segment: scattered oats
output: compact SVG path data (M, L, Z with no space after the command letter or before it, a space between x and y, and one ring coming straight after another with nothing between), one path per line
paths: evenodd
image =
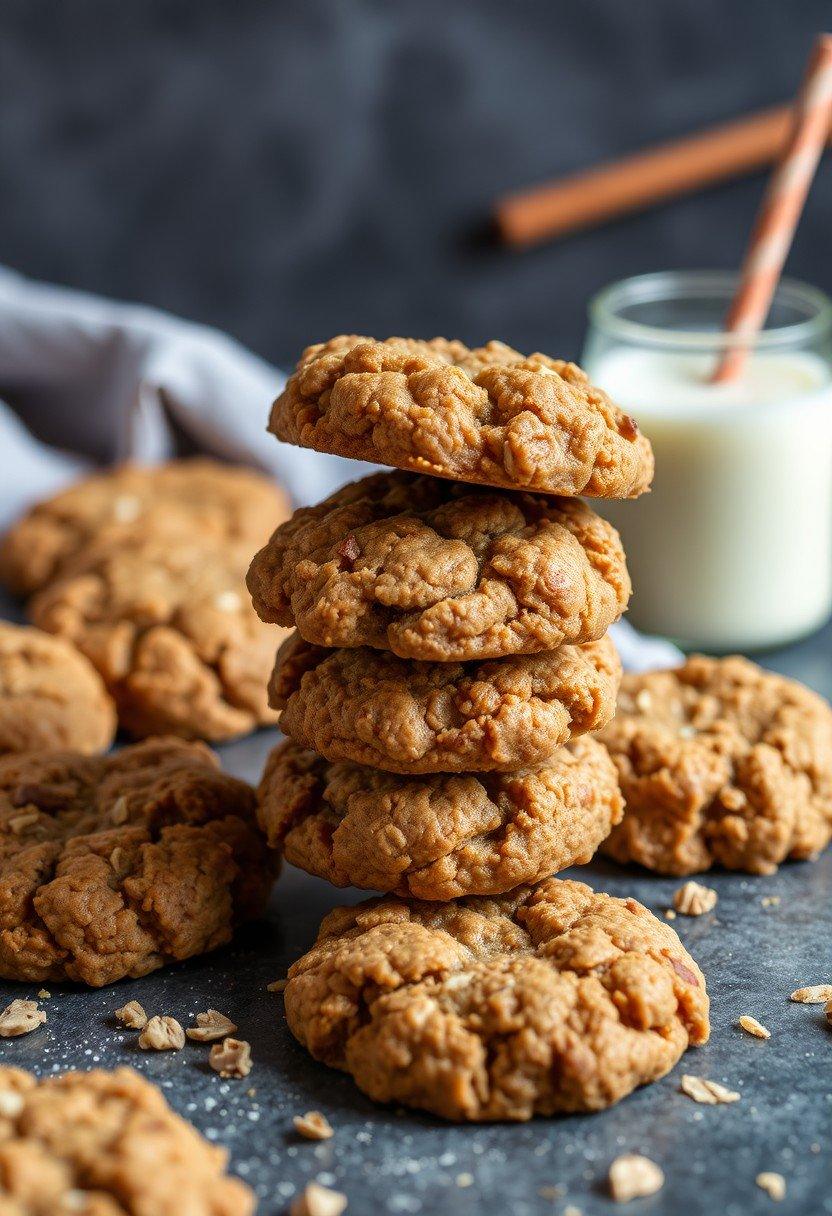
M786 1183L784 1178L781 1174L774 1172L762 1172L757 1175L755 1180L758 1187L766 1192L772 1200L779 1202L785 1197L786 1191Z
M549 1200L553 1202L562 1197L565 1192L565 1187L556 1184L539 1188L538 1195L542 1198Z
M7 1118L15 1118L22 1111L24 1104L23 1096L19 1093L13 1090L0 1090L0 1116Z
M739 1027L752 1036L762 1039L769 1039L771 1036L771 1032L761 1024L758 1020L751 1016L747 1015L743 1015L738 1020Z
M462 1172L457 1175L455 1181L458 1188L467 1188L473 1185L474 1181L474 1178L472 1174L468 1172Z
M112 851L109 858L111 867L118 877L122 877L126 874L129 867L126 863L126 851L120 846L116 846Z
M762 906L766 908L775 907L779 905L781 901L781 896L764 896L761 901Z
M794 1002L812 1004L819 1003L826 1003L832 999L832 985L828 984L819 984L821 985L810 986L798 989L792 992L789 999Z
M137 1000L131 1000L122 1007L116 1010L114 1015L118 1021L128 1028L142 1030L147 1026L148 1022L147 1014L142 1006Z
M43 987L37 994L39 999L49 999L51 996L51 992ZM832 990L829 994L832 995Z
M121 795L114 803L110 811L110 821L115 825L121 825L125 823L128 817L128 805L126 795Z
M298 1134L307 1139L319 1141L329 1139L334 1135L334 1131L325 1115L317 1111L310 1111L303 1115L297 1115L293 1117L294 1127Z
M347 1206L347 1199L344 1194L334 1191L315 1182L307 1183L304 1190L293 1202L290 1209L291 1216L341 1216Z
M196 1018L197 1026L186 1029L187 1037L192 1040L202 1042L210 1042L230 1036L239 1028L229 1018L216 1010L210 1008L205 1012L197 1013Z
M688 1074L683 1074L680 1085L680 1091L698 1103L712 1105L735 1102L741 1099L741 1094L730 1090L726 1087L714 1081Z
M267 990L271 992L280 993L284 992L288 983L288 979L285 978L274 981L267 986Z
M14 816L8 820L8 825L12 833L16 835L20 834L27 828L38 822L39 816L39 812L36 811Z
M826 1004L824 1008L824 1012L827 1020L832 1025L832 998Z
M237 611L242 605L242 598L235 590L225 590L216 596L214 602L215 607L220 611L229 612Z
M250 1087L246 1092L247 1096L254 1098L257 1093L256 1087Z
M0 1014L0 1037L5 1038L27 1034L46 1022L47 1018L46 1013L38 1008L35 1001L15 999Z
M694 881L686 881L675 893L673 899L673 905L676 911L686 916L700 916L712 910L716 905L718 898L717 892L713 889Z
M670 921L675 920L677 916L677 914L675 910L671 908L666 908L664 914L665 918Z
M636 1198L649 1196L659 1191L664 1184L664 1174L660 1167L647 1157L636 1154L625 1154L615 1159L609 1167L608 1179L610 1194L616 1202L626 1203Z
M138 1044L144 1050L180 1050L185 1044L185 1035L183 1029L178 1021L172 1017L155 1015L148 1020L139 1037Z
M212 1047L209 1054L209 1065L224 1078L239 1078L247 1076L251 1070L252 1065L250 1043L229 1037L219 1043L215 1043Z
M135 521L139 516L141 509L141 505L140 501L137 497L128 495L121 495L116 498L113 503L113 516L118 522L127 523Z

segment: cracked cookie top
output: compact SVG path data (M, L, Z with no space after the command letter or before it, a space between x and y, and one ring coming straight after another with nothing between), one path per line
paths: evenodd
M71 749L88 755L106 750L112 742L116 726L115 709L100 677L88 660L69 643L38 630L0 622L0 755L10 752Z
M708 1002L703 975L672 930L634 900L611 898L580 883L550 878L495 899L476 898L441 904L386 898L332 911L323 921L316 945L290 968L284 1001L289 1028L314 1057L351 1073L359 1087L375 1100L415 1106L452 1120L523 1120L542 1113L597 1111L668 1072L689 1045L705 1043L709 1034Z
M544 766L507 773L441 774L405 777L346 762L332 763L287 741L270 755L258 792L258 819L271 845L282 850L289 862L334 884L402 894L429 900L445 900L472 894L495 894L589 860L621 814L622 804L614 767L604 748L591 738L582 738L557 751Z
M570 738L602 728L613 716L622 667L611 639L580 645L566 645L553 652L468 663L421 663L369 648L326 650L293 635L280 648L269 688L270 704L280 711L279 728L298 743L334 761L346 760L402 774L512 770L545 762Z
M275 631L264 626L253 611L243 583L249 547L200 542L196 538L135 536L116 544L98 546L68 565L62 577L45 588L29 603L30 617L39 628L72 641L94 664L115 700L121 725L135 736L167 733L218 741L245 734L276 717L267 704L266 684L274 659Z
M77 1213L81 1216L136 1216L140 1213L187 1212L189 1216L251 1216L256 1202L251 1190L239 1180L226 1176L227 1152L209 1142L170 1109L159 1090L130 1068L68 1072L39 1079L30 1073L14 1067L0 1066L0 1172L3 1179L0 1209L4 1216L55 1216L59 1213Z
M65 751L0 757L0 976L33 982L67 979L98 987L125 977L139 977L165 964L208 951L230 940L234 925L261 913L276 871L276 858L257 829L253 791L248 785L220 772L217 758L202 744L160 738L129 747L111 756L91 758Z
M0 579L19 595L30 595L61 575L69 563L92 547L112 548L130 538L177 534L191 539L243 545L250 553L263 543L276 523L290 514L288 497L271 479L251 470L202 458L177 460L158 466L124 465L81 481L53 497L37 504L7 532L0 545Z
M625 817L603 848L618 861L635 862L662 873L682 875L704 871L714 865L761 874L773 873L783 860L813 858L832 838L832 711L826 701L801 684L765 670L740 656L722 659L694 656L676 670L624 675L616 717L601 735L617 766L625 803Z
M300 509L278 529L253 561L247 579L256 610L263 620L295 626L306 640L327 647L369 646L389 650L404 658L448 662L554 650L564 643L598 640L625 609L631 591L623 550L616 530L580 500L482 489L399 472L376 474L344 487L317 506Z
M498 341L473 350L458 341L391 338L382 341L355 335L343 335L307 348L272 410L269 428L278 438L305 447L454 480L568 496L582 495L632 499L648 489L653 475L653 451L636 424L574 364L536 353L527 357Z

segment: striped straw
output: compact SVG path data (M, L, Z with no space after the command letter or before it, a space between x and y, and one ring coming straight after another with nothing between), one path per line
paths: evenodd
M737 289L726 317L725 332L752 339L764 325L812 181L832 122L832 35L820 34L814 44L801 87L795 101L791 130L783 151L772 173L752 230ZM748 345L739 345L725 352L712 377L713 382L729 381L741 373L749 353Z

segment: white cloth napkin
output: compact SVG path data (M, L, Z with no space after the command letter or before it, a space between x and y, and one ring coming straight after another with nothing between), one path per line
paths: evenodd
M367 473L368 465L309 452L279 443L264 430L270 405L286 377L223 333L142 306L119 303L32 281L0 266L0 529L4 528L31 503L53 493L92 468L126 458L153 464L186 448L254 466L277 477L299 505L316 501L347 481ZM625 667L638 670L676 664L681 656L675 647L659 639L642 638L623 621L613 631Z

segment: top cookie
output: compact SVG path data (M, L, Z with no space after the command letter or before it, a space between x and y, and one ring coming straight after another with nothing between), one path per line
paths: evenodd
M169 1108L161 1092L132 1069L94 1070L38 1078L20 1069L0 1066L0 1158L3 1178L0 1205L1 1216L133 1216L176 1212L193 1216L252 1216L256 1200L248 1185L226 1175L227 1152L209 1142Z
M442 904L387 898L335 909L323 920L316 944L290 968L284 1003L288 1026L315 1058L350 1072L361 1089L377 1101L402 1103L457 1120L528 1120L532 1115L601 1110L639 1086L664 1076L690 1044L703 1044L709 1036L708 1001L703 976L673 930L636 901L596 893L582 883L551 878L497 898L469 898Z
M653 473L653 450L634 422L574 364L537 353L528 357L497 341L473 350L458 341L391 338L382 341L355 335L343 335L307 348L272 410L269 428L278 438L301 446L455 480L569 496L636 497L649 488Z
M832 708L821 698L803 686L738 657L718 659L695 655L677 670L624 675L616 717L600 736L616 763L626 805L624 819L604 844L603 850L621 861L634 861L662 873L682 875L705 871L714 864L758 874L772 873L786 858L803 859L816 855L832 838Z
M618 533L580 500L490 490L399 472L374 475L342 488L319 505L298 510L254 558L247 579L256 610L263 620L296 627L304 639L327 648L367 646L391 650L400 657L445 662L552 651L565 642L597 641L625 609L631 589Z
M251 552L263 543L278 521L287 517L290 509L286 494L270 479L254 471L206 459L186 459L154 467L126 465L86 479L32 508L7 534L0 545L0 578L18 595L30 595L60 575L91 543L103 548L111 547L131 536L146 537L154 533L183 533L196 539L243 544Z
M0 755L10 752L69 749L88 754L104 751L112 744L116 723L115 707L104 686L103 681L87 658L67 642L38 630L0 622Z

